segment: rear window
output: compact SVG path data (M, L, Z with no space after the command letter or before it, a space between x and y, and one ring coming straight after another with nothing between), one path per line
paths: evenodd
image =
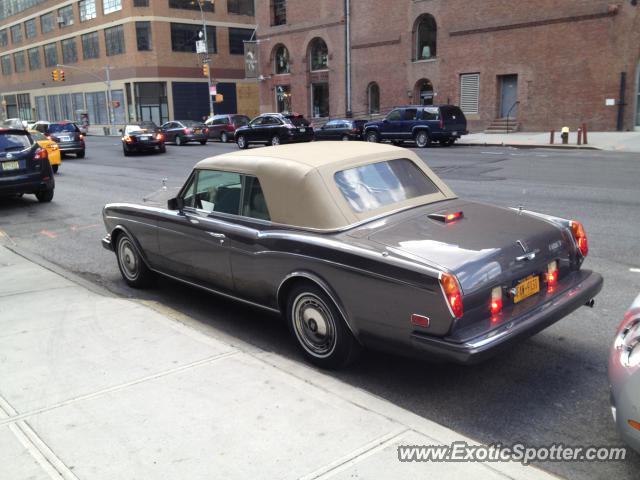
M437 187L415 163L408 159L395 159L361 166L337 172L334 176L335 182L353 210L358 213L366 212L413 198L440 192Z
M66 123L64 124L53 124L49 125L49 133L68 132L79 132L79 130L74 123Z
M21 151L30 148L32 144L27 134L8 134L0 133L0 152L6 152Z
M202 122L194 121L190 120L187 120L180 122L187 127L201 126L202 124Z
M441 109L444 120L451 121L457 121L459 122L465 119L463 112L459 108L455 107L443 107Z
M234 125L239 126L243 126L248 125L250 120L249 119L248 117L234 117L233 120Z
M292 116L286 116L285 118L291 123L295 126L309 126L310 124L303 116L299 115L295 116L291 115Z
M142 129L152 130L156 131L159 127L153 122L141 122L139 125Z

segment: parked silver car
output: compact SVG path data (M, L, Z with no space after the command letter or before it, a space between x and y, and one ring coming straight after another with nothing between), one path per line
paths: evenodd
M613 417L620 435L629 446L640 453L640 295L638 295L619 326L609 360L609 377L611 393L611 406Z

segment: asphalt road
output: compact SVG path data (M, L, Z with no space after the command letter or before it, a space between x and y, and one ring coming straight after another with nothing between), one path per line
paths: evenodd
M458 146L415 150L461 197L507 206L516 206L583 221L589 237L590 253L585 266L603 274L606 284L593 309L583 308L511 350L480 365L468 367L424 362L369 352L355 366L332 375L389 400L405 408L483 442L522 443L533 445L621 445L610 415L606 369L608 351L616 328L632 299L640 292L640 274L631 270L640 268L640 160L637 155L586 151L569 151ZM88 138L87 159L65 158L59 174L54 202L39 205L32 196L0 201L0 241L14 244L106 288L120 296L153 300L193 317L196 327L206 332L211 326L268 350L302 361L280 318L168 281L161 281L156 289L141 292L128 288L120 278L113 254L102 249L99 242L104 233L100 214L103 204L113 201L138 201L145 195L160 188L165 177L169 187L182 185L194 163L204 157L234 150L236 146L211 143L207 145L169 146L167 154L123 157L118 138ZM640 457L629 450L629 459L620 463L544 463L539 466L570 479L639 478Z

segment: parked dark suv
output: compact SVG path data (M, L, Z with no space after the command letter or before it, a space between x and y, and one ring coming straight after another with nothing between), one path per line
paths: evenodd
M277 145L282 143L305 142L309 142L313 140L314 136L314 131L310 124L301 114L266 113L255 118L247 125L236 129L235 134L235 139L239 148L243 149L248 148L250 143L261 143L267 145Z
M63 121L49 124L44 123L36 124L33 128L44 134L50 139L58 143L59 148L62 155L70 153L75 154L77 158L85 158L85 137L75 123L68 121Z
M22 129L4 128L0 126L0 196L9 195L35 194L39 202L49 202L53 199L55 183L53 171L48 158L46 150L42 149L32 138L28 132Z
M390 140L395 142L406 141L415 141L416 145L422 148L427 146L434 140L445 146L451 145L463 135L468 134L466 117L459 107L451 105L431 105L427 106L409 106L399 107L391 111L384 120L368 122L364 128L366 141L375 142Z

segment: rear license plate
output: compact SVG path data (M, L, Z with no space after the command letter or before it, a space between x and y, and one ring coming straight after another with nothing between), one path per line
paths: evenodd
M195 129L194 132L196 134L200 134L201 132L201 130L199 129Z
M68 136L61 136L60 139L61 141L66 142L70 141L72 139Z
M17 161L11 161L7 162L2 162L2 170L5 171L15 170L19 169L19 162Z
M539 276L533 276L523 280L516 286L517 292L514 298L514 303L518 303L523 300L539 292L540 288Z
M144 135L140 137L142 138L140 139L145 140L150 140L152 137L149 135Z
M303 127L298 130L302 133L306 132L306 128Z

